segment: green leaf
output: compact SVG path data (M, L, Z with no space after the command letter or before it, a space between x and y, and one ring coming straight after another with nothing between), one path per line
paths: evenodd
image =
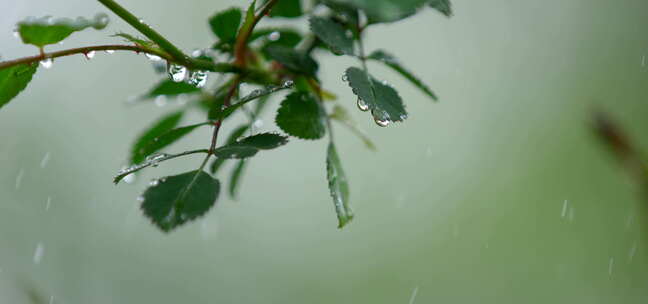
M141 160L166 147L172 144L176 141L185 136L197 128L201 126L207 125L210 123L201 123L173 129L165 132L142 145L140 148L133 152L132 160Z
M230 143L215 149L213 154L218 158L225 159L238 159L247 158L256 155L261 150L267 150L276 148L287 143L287 137L281 135L270 133L262 133L247 137L241 140Z
M253 26L255 17L255 10L256 0L253 0L248 8L246 12L244 21L240 28L238 32L238 34L244 33L246 32Z
M369 55L368 59L379 61L396 71L435 101L437 100L437 97L431 89L412 73L408 70L404 68L398 60L392 55L383 50L376 50Z
M249 94L239 100L228 107L224 109L219 103L214 103L214 107L211 108L208 115L209 120L214 121L227 118L233 113L245 104L253 100L257 99L262 98L269 95L281 90L290 88L295 84L291 81L286 81L280 86L269 86L263 89L258 89L253 91Z
M392 22L406 18L416 13L419 8L431 0L326 0L325 2L359 9L364 11L368 19L369 23Z
M451 4L449 0L429 0L428 5L433 8L437 10L443 14L448 17L452 16L453 13Z
M303 13L301 2L301 0L279 0L272 9L270 13L270 17L278 17L293 18L300 17Z
M346 110L346 109L338 105L335 105L332 112L329 116L332 119L339 122L348 128L356 135L361 139L367 148L373 151L376 151L376 147L372 140L361 130L359 128L355 122Z
M323 114L315 98L309 92L293 92L283 100L279 109L275 120L277 125L288 134L303 139L317 139L322 138L325 134L325 126L322 120Z
M359 104L364 103L370 111L377 124L381 126L387 126L390 122L402 121L408 117L402 101L396 90L388 85L377 80L369 75L364 71L354 67L349 67L345 74L349 84L355 94L359 99Z
M213 33L222 41L230 42L235 40L238 29L242 20L242 13L240 9L234 7L217 13L209 19L209 24Z
M330 194L333 200L338 219L338 228L342 228L352 220L354 216L353 212L350 206L349 197L349 186L347 180L334 144L331 142L328 147L327 156L327 177Z
M241 159L233 170L230 178L229 187L229 193L231 198L236 199L237 195L238 186L244 169L247 162L247 160L243 159L242 160Z
M163 117L141 134L134 143L131 149L131 164L138 164L145 160L146 155L143 154L146 146L156 138L177 127L183 115L183 111L179 111L167 115Z
M318 69L318 63L312 59L310 55L300 52L292 48L279 45L270 45L264 50L270 58L281 64L288 69L294 72L303 74L314 77Z
M332 52L339 55L340 54L355 55L353 38L347 35L347 30L341 25L328 18L313 16L309 20L311 31L321 40L328 45Z
M0 109L27 87L38 67L37 62L32 64L22 64L0 70Z
M27 44L31 44L41 48L46 45L58 43L69 36L74 32L83 30L87 28L92 27L98 30L105 28L110 20L106 14L101 13L96 15L93 19L88 19L81 17L75 19L65 18L52 19L51 15L39 18L29 18L18 23L17 28L19 34L23 42Z
M201 91L201 89L188 83L184 82L175 82L169 79L166 79L161 81L154 87L144 96L147 98L154 98L160 96L165 96L169 97L184 94L196 93Z
M142 202L141 207L145 215L157 226L164 232L169 232L174 229L205 214L215 203L220 190L220 183L206 172L196 170L173 176L164 177L156 181L146 190L141 198Z
M249 125L245 124L247 125L244 125L240 126L232 131L226 141L226 145L229 144L236 142L238 138L239 138L249 129ZM224 158L219 158L217 157L212 163L210 167L210 173L215 174L218 170L224 163L226 159Z

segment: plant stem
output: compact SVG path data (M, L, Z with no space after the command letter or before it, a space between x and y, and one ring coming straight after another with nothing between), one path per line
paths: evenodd
M236 40L234 49L235 57L235 64L241 67L245 66L245 58L246 44L254 29L257 24L263 17L269 13L272 8L279 0L269 0L266 4L261 10L255 17L251 25L245 29L245 31L239 34Z
M171 60L168 54L134 45L101 45L97 46L82 47L48 53L44 53L34 56L26 57L8 61L0 62L0 69L2 69L21 64L27 64L37 62L47 58L54 58L80 54L86 54L93 51L114 51L118 50L127 51L131 51L139 53L147 53L158 56L165 59Z

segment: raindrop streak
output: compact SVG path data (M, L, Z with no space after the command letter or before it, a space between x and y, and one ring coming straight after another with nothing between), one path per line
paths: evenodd
M43 244L41 243L43 242L39 242L36 247L33 257L33 263L38 265L41 262L44 255L44 251L45 249Z
M413 291L410 297L409 304L413 304L414 303L418 292L418 288L420 287L416 286Z
M641 66L644 67L645 67L646 63L646 57L644 54L642 57Z
M629 257L628 255L629 261L629 262L633 262L632 261L636 253L638 245L638 242L635 240L632 247L631 248L629 252Z
M207 73L204 71L192 71L192 72L189 79L189 83L197 87L202 87L206 84L207 78Z
M570 206L569 211L568 217L569 221L573 221L574 219L575 208Z
M364 112L369 110L369 106L367 105L365 101L360 98L358 98L357 101L357 105L358 109Z
M93 58L95 56L96 52L95 51L92 51L85 53L86 60L87 58L88 60Z
M151 54L147 53L145 53L145 56L151 61L155 61L153 62L160 61L162 58L156 55Z
M47 304L53 304L54 302L54 296L50 296L49 303Z
M53 63L53 62L52 58L47 58L45 59L40 61L41 66L46 69L50 69Z
M51 197L48 197L46 203L45 211L46 210L47 212L50 208L51 204Z
M168 73L171 80L175 82L182 82L185 78L187 74L187 70L186 67L172 64L169 67Z
M16 177L15 184L15 188L18 189L19 189L22 183L22 180L24 176L24 169L20 169L20 170L17 176Z
M611 276L613 272L614 262L614 258L612 257L610 257L608 268L608 272L609 276Z
M564 201L561 213L561 217L563 218L567 215L568 201L569 200L564 200Z
M43 168L45 168L47 165L50 159L50 152L46 152L46 153L42 159L40 163L40 167Z
M281 35L278 31L273 31L275 32L270 33L268 37L270 41L276 41L280 39Z

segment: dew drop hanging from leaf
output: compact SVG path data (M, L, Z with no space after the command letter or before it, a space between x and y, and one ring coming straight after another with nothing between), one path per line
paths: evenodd
M364 112L369 110L369 106L367 105L365 101L360 98L358 98L357 101L357 105L358 109Z
M41 60L40 63L43 68L48 69L53 65L53 61L52 58L48 58Z
M206 84L207 78L207 73L204 71L192 71L192 72L189 79L189 83L197 87L202 87Z

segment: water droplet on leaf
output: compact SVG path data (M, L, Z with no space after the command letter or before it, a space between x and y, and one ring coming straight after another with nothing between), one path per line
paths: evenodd
M369 106L367 105L365 101L360 98L358 98L357 101L357 105L358 109L364 112L369 110Z
M280 32L276 31L273 31L273 32L269 34L268 39L271 41L275 41L279 40L281 36Z
M386 119L381 119L374 117L374 120L377 125L381 127L387 127L391 122L390 120Z
M149 53L145 53L145 55L149 60L154 61L160 61L162 58L156 55L151 54Z
M116 51L114 50L106 50L104 51L108 54L112 54Z
M85 54L86 59L91 59L95 56L96 52L94 51L90 51L86 53Z

